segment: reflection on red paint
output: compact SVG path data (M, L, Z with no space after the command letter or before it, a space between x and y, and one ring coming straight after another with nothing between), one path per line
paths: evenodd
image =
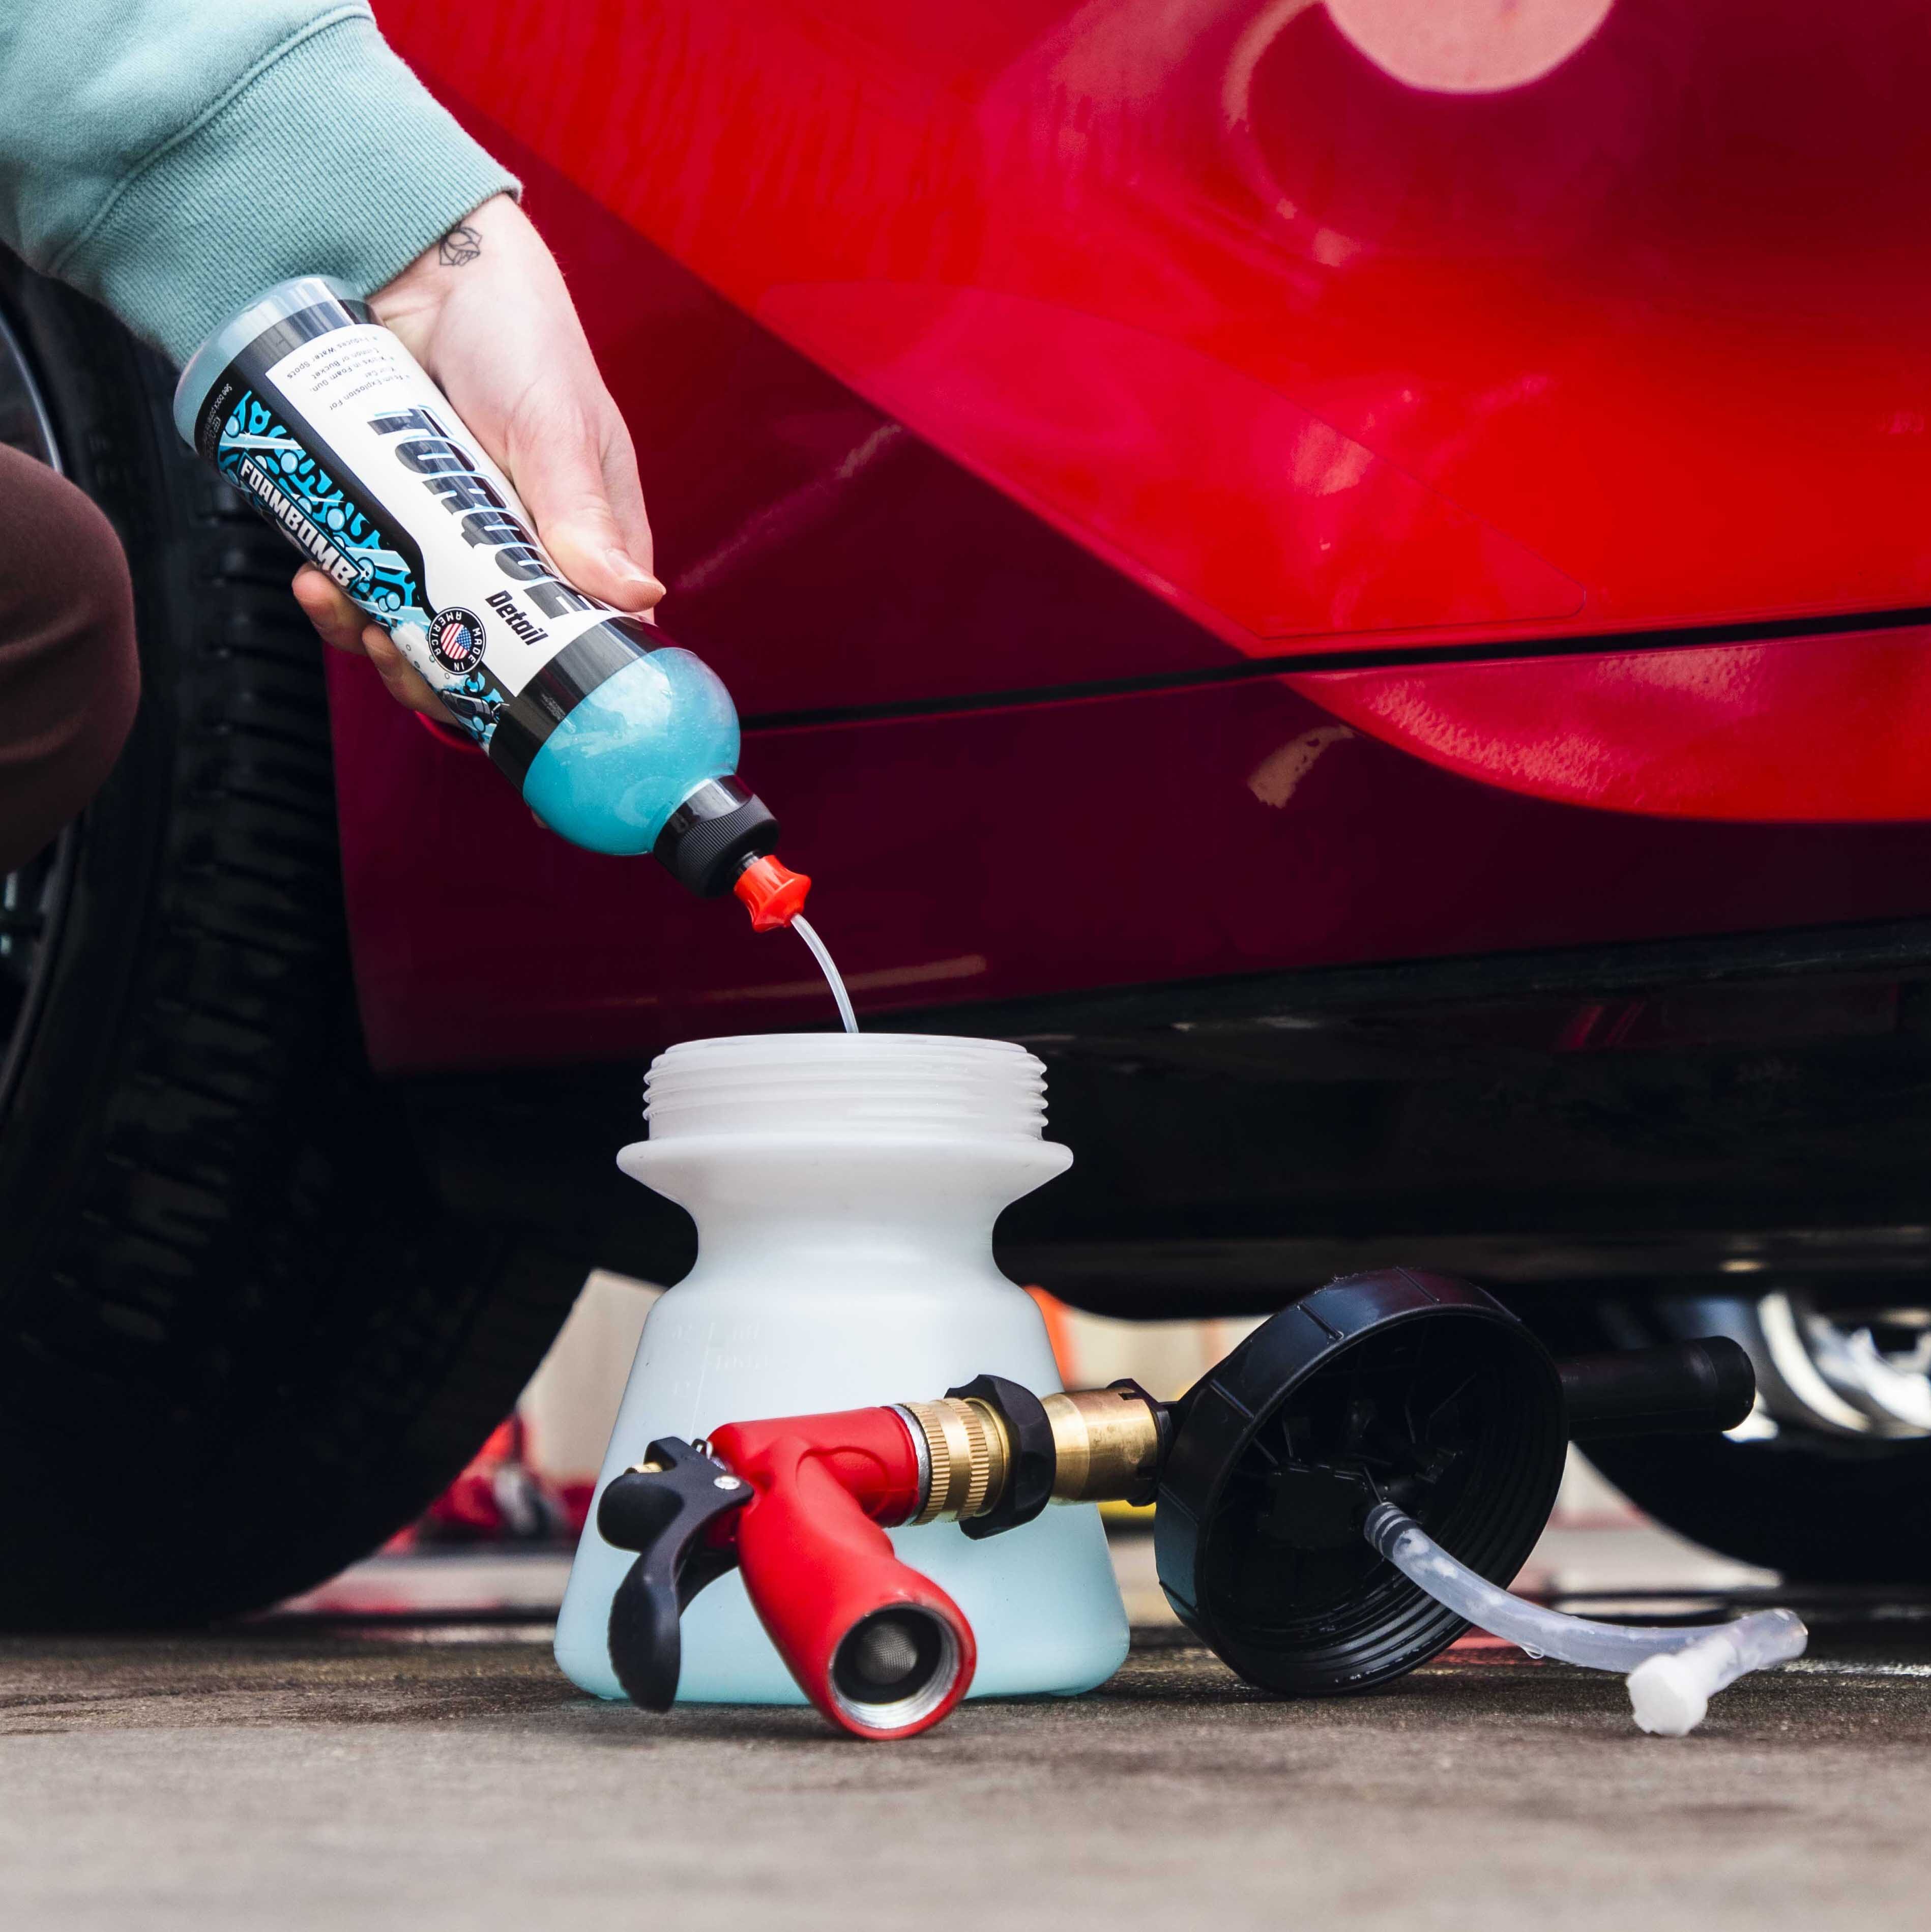
M1582 587L1508 538L1266 385L1163 335L1003 294L870 283L776 290L760 304L760 319L921 432L1155 590L1240 640L1353 631L1552 622L1579 612Z
M1615 0L1432 0L1419 7L1411 0L1326 0L1328 15L1352 45L1390 76L1414 88L1455 93L1492 93L1525 86L1552 71L1585 45L1606 18Z
M1829 821L1914 820L1931 816L1931 627L1825 639L1301 676L1296 686L1351 724L1442 766L1512 790L1609 810L1717 820Z

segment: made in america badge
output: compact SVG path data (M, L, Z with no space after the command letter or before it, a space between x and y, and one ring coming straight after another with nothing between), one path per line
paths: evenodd
M429 626L428 639L430 650L438 662L452 671L465 674L481 663L484 656L484 638L481 621L472 613L459 607L451 607L438 613Z

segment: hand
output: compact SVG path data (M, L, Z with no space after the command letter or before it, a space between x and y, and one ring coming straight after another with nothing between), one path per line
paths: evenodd
M369 298L375 316L394 332L442 388L457 412L514 483L544 544L571 583L619 608L641 616L664 594L652 572L652 544L631 437L600 376L556 261L521 210L506 195L493 198ZM319 570L304 565L293 580L295 598L325 640L337 648L367 655L392 695L408 707L448 722L450 716L381 626L371 623Z

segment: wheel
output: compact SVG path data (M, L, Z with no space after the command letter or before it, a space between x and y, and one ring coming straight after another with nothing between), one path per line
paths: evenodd
M1792 1286L1747 1297L1618 1300L1530 1318L1558 1350L1642 1346L1686 1336L1728 1334L1748 1349L1757 1371L1759 1400L1752 1417L1728 1436L1632 1438L1590 1444L1588 1458L1636 1504L1672 1528L1720 1552L1807 1581L1853 1584L1931 1582L1931 1311L1895 1289L1827 1296Z
M0 888L0 1624L17 1628L184 1622L253 1608L314 1582L379 1543L439 1491L509 1408L583 1280L583 1262L535 1237L474 1225L436 1200L399 1101L369 1073L355 1022L340 901L324 687L318 646L288 596L292 555L178 443L168 417L170 373L97 308L0 260L0 435L61 464L121 532L133 572L145 692L132 738L104 790L47 853Z

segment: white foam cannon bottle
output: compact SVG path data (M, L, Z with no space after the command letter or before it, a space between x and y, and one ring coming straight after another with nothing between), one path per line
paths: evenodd
M400 340L332 280L304 276L273 287L210 335L183 370L173 403L178 430L363 611L388 629L409 661L544 822L573 843L605 854L653 854L682 883L704 897L736 890L760 929L790 922L809 884L775 862L778 826L771 812L736 778L739 724L727 692L700 658L568 583L538 542L514 490Z
M698 1222L697 1264L652 1307L599 1479L598 1494L661 1437L695 1439L733 1420L866 1407L997 1374L1043 1395L1061 1387L1040 1311L995 1265L991 1234L1001 1208L1063 1172L1072 1154L1045 1138L1044 1067L1018 1046L986 1040L870 1034L719 1038L675 1046L653 1063L648 1083L649 1139L623 1150L624 1171L687 1208ZM978 1636L973 1696L1084 1691L1105 1680L1125 1659L1129 1631L1096 1506L1058 1508L990 1540L973 1540L953 1521L892 1530L899 1554L952 1596ZM796 1704L805 1697L758 1622L738 1574L730 1574L695 1596L682 1616L680 1700ZM606 1698L622 1696L607 1648L611 1599L635 1556L603 1540L593 1503L556 1628L556 1658L577 1684Z

